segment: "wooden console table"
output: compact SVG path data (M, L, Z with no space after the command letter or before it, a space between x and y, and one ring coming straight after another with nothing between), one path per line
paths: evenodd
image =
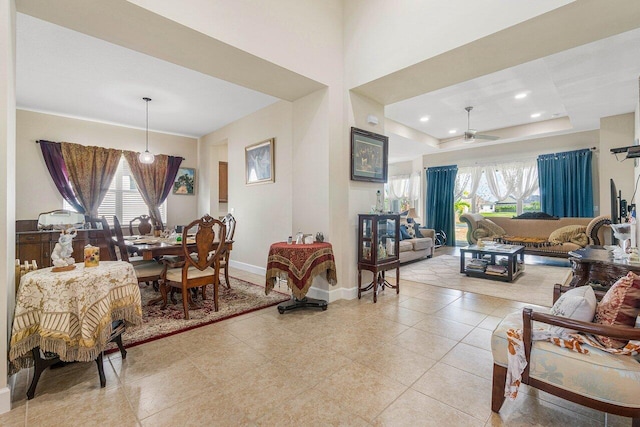
M611 251L608 250L601 246L589 246L569 253L573 272L573 278L568 286L572 287L576 287L588 284L597 285L593 287L598 290L606 290L617 281L620 277L625 276L630 270L640 275L640 264L631 264L624 260L614 260Z

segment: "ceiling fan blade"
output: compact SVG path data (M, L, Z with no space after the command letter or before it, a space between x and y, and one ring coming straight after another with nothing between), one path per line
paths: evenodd
M490 135L476 134L474 134L474 138L476 139L491 140L495 140L499 139L499 137Z

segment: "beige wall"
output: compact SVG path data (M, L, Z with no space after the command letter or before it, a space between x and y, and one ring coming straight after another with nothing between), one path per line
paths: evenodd
M623 147L633 145L634 135L634 113L627 114L619 115L601 118L600 123L600 134L599 183L601 191L600 198L601 214L611 215L610 202L610 179L613 179L618 190L622 192L622 197L630 204L634 189L634 160L624 160L625 154L614 155L610 153L610 148Z
M0 170L0 223L3 227L0 233L0 297L0 354L8 355L8 345L14 309L14 294L15 284L14 273L15 243L15 174L16 170L15 157L16 146L15 141L16 123L15 112L15 53L15 5L13 0L0 0L0 157L1 161ZM7 363L0 363L0 413L6 412L11 409L11 391L8 386Z
M56 188L45 165L39 146L34 141L41 139L59 142L72 142L84 145L92 145L118 149L137 150L144 150L145 129L137 129L22 110L18 110L16 115L17 119L16 146L16 164L17 168L16 181L16 219L36 219L39 213L62 208L63 200ZM151 152L184 157L183 166L190 167L197 167L196 150L197 140L192 138L149 132L149 148ZM169 194L167 201L167 225L171 226L191 222L196 216L196 197ZM196 187L196 193L202 190Z
M280 101L255 113L203 137L199 141L201 156L199 168L207 168L208 159L216 157L220 144L226 144L228 160L229 211L233 209L237 224L232 260L236 266L264 274L270 243L286 240L295 231L292 227L293 198L292 193L292 102ZM245 147L270 138L275 138L275 183L245 185ZM210 205L198 206L198 212L211 210L215 197L209 200ZM211 184L199 182L204 187L208 185L217 189L217 177L213 178L209 177Z

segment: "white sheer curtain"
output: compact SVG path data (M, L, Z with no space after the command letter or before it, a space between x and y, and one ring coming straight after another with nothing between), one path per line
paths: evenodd
M409 196L410 188L410 175L401 175L397 176L389 177L389 200L395 200L407 197Z
M538 188L538 172L537 163L534 159L530 161L516 164L512 164L510 169L517 171L514 175L513 181L512 196L517 202L517 213L521 215L522 209L523 201L532 195Z
M387 184L385 184L385 196L389 201L389 207L392 209L406 209L407 206L416 208L419 215L421 210L419 209L421 192L421 171L414 171L413 173L404 175L397 175L389 177Z
M465 167L459 168L455 186L455 200L468 198L475 202L482 175L484 173L490 193L500 202L511 196L517 201L517 214L522 213L523 201L532 195L538 188L538 176L537 163L534 159L529 161L515 162L492 165ZM477 212L476 206L472 206L472 211Z
M456 178L454 193L455 200L462 198L462 197L467 190L466 198L474 198L476 194L484 168L480 166L475 166L471 167L465 167L459 168Z
M489 190L494 197L500 202L506 199L511 195L516 174L509 168L505 168L504 165L496 165L492 166L486 166L484 170Z

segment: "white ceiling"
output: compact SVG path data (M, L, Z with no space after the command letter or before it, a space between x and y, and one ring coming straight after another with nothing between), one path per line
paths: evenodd
M195 137L204 135L275 102L276 98L170 63L19 13L17 20L17 108L27 109L140 128L145 126L145 95L153 99L149 106L149 126L151 130ZM598 129L600 117L632 112L638 99L638 79L640 72L640 29L638 29L475 79L386 106L386 117L441 140L462 134L467 127L466 106L472 106L471 127L482 133L559 117L569 117L572 127L568 132ZM443 143L438 147L390 133L390 162L411 160L424 154L469 147ZM516 138L503 138L493 143L508 143L536 136L524 134ZM527 91L526 99L514 100L514 94ZM431 117L427 123L418 120L425 115ZM531 113L542 113L539 118L531 119ZM450 129L456 129L456 135L449 134Z
M474 106L471 115L471 127L481 133L489 134L494 130L561 117L568 117L572 125L570 132L598 129L600 118L634 111L638 100L638 79L640 75L640 29L638 29L575 48L537 60L386 106L385 116L405 125L442 140L461 135L467 128L467 112L463 109L467 106ZM441 149L390 134L390 162L406 161L423 154L437 152ZM509 143L523 138L500 139L494 143ZM528 97L522 99L514 99L515 94L526 92ZM421 123L419 119L424 116L429 116L429 121ZM532 113L541 113L539 118L531 118ZM454 128L457 132L453 135L448 132ZM530 138L537 135L526 135Z
M278 101L278 99L192 70L127 49L18 12L16 25L17 39L17 71L16 84L17 108L44 112L140 128L145 128L145 103L143 97L153 98L149 105L149 130L193 137L200 137Z

